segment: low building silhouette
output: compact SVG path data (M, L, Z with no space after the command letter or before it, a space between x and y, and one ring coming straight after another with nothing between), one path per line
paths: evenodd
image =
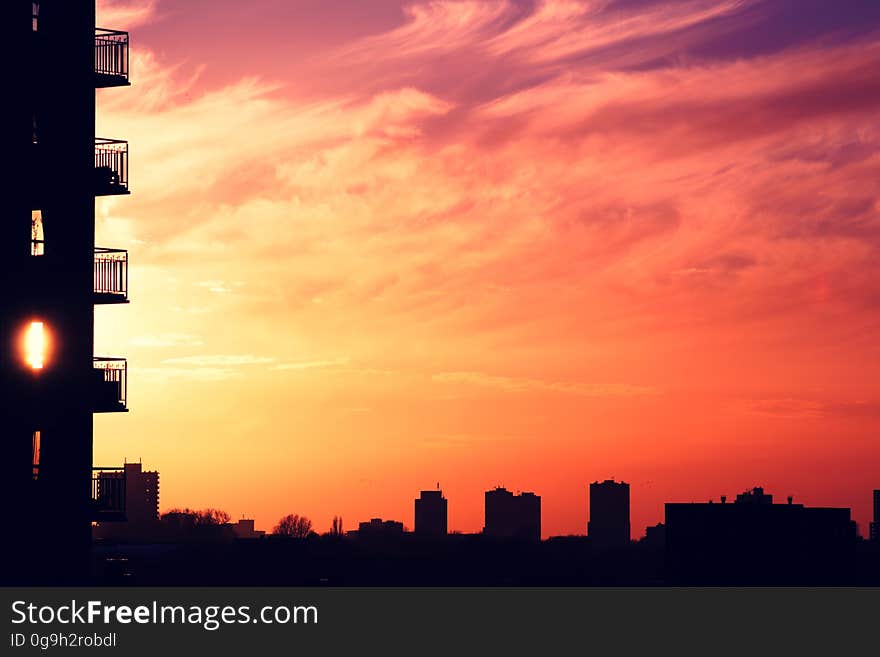
M262 537L265 535L265 531L255 529L255 521L252 519L246 519L242 518L230 526L236 538L243 539L253 539Z
M624 548L628 545L631 537L630 518L630 487L628 483L606 480L602 482L595 482L589 485L590 500L589 504L590 514L588 525L588 537L593 548L604 549Z
M415 500L414 507L414 520L415 534L423 536L445 536L447 532L448 503L439 489L435 490L420 491L420 497Z
M359 527L356 534L358 538L386 538L402 536L404 532L404 526L402 522L390 520L384 520L380 518L374 518L369 521L359 523Z
M829 583L846 581L856 545L856 528L848 508L808 508L789 499L786 504L774 504L772 496L765 493L762 488L755 488L740 495L730 505L723 496L720 503L666 503L665 508L666 548L667 564L671 581L680 583L741 584Z
M502 487L485 492L485 523L483 531L484 535L499 538L514 538L540 541L541 535L541 497L531 492L525 492L515 495Z
M880 542L880 490L873 490L873 519L870 525L870 541Z

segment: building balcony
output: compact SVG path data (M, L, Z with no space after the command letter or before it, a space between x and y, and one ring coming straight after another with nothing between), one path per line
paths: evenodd
M130 51L129 46L129 36L128 32L99 28L95 29L94 66L95 84L96 88L104 88L126 86L130 86L129 75Z
M124 467L107 468L103 467L92 468L91 485L91 505L90 521L95 522L127 521L126 506L126 480ZM39 463L33 463L33 481L36 486L41 486L44 480L44 474Z
M95 304L121 304L128 303L128 254L127 250L96 247L94 253L93 276L93 300ZM45 245L44 240L33 239L31 243L31 252L33 265L30 276L32 281L41 285L49 284L51 279L51 271L42 265L45 252Z
M92 511L92 520L98 522L127 521L126 510L126 480L124 467L119 468L93 468L91 489Z
M101 138L95 138L95 196L102 196L129 194L128 179L128 142L123 140L117 140Z
M99 304L113 304L128 303L128 252L125 250L96 247L94 257L94 303Z
M93 388L94 412L98 413L121 412L127 412L127 360L122 358L93 357L93 373L94 379Z

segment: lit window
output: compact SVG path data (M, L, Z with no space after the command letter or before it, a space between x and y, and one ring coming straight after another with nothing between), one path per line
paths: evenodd
M42 217L42 213L39 209L35 211L32 211L32 219L31 252L31 256L41 256L45 254L44 235Z
M43 322L35 321L30 324L27 330L25 341L26 361L31 368L37 370L43 368L44 363L46 343L44 326Z
M34 32L38 31L39 5L39 2L32 2L32 29Z

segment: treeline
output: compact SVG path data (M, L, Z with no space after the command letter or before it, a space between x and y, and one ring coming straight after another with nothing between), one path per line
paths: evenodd
M220 509L212 508L197 510L186 508L175 508L160 514L157 528L160 535L166 536L200 538L235 538L234 526L229 513ZM288 514L279 519L271 531L272 535L298 539L302 539L320 535L313 528L313 523L309 518L296 514ZM334 516L330 530L326 534L339 536L343 535L343 524L341 516Z

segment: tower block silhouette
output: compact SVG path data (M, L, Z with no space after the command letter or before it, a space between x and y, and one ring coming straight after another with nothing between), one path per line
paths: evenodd
M6 209L0 216L0 432L0 479L14 533L2 571L4 583L18 581L64 583L85 581L90 571L91 522L124 519L124 478L100 476L107 468L93 468L94 413L127 411L127 361L94 355L94 305L128 303L128 253L121 249L95 248L95 197L128 194L128 143L95 137L96 89L129 85L129 34L95 27L95 0L5 0L0 7L0 18L9 66L6 95L7 119L3 126L4 166L2 197Z

